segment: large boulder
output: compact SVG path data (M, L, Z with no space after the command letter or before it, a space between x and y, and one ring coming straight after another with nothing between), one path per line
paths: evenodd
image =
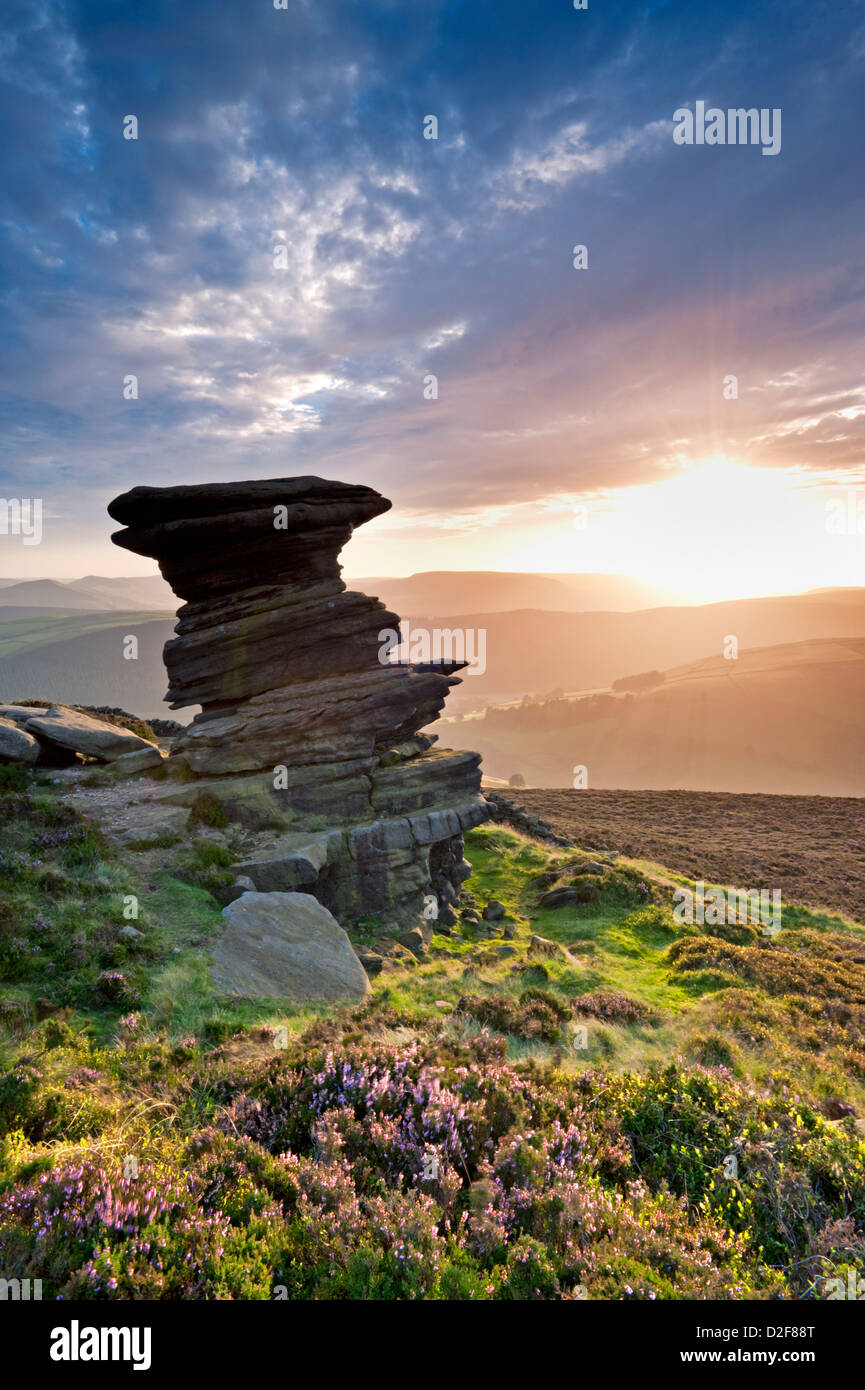
M34 764L38 758L41 747L33 736L21 729L10 719L0 718L0 761Z
M245 892L222 911L227 924L225 932L214 948L211 978L215 992L244 997L279 997L299 1002L364 999L370 991L368 978L344 930L326 908L309 894L290 892Z
M559 944L547 938L542 937L538 935L531 936L527 954L530 956L536 956L540 955L544 956L555 957L561 954L565 954Z
M153 744L128 730L96 719L65 706L53 706L46 715L29 719L24 726L25 732L44 742L84 755L111 762L130 752L153 749Z

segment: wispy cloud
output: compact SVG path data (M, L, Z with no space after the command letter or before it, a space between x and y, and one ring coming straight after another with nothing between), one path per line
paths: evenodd
M687 458L725 450L768 466L849 472L862 463L860 224L854 147L837 139L839 106L854 125L863 109L856 6L845 0L825 9L806 46L778 0L697 13L685 0L650 6L631 0L603 16L559 6L528 14L521 0L394 7L359 0L321 0L282 13L260 6L216 8L207 0L131 9L13 0L0 44L0 120L14 135L0 149L0 373L5 384L0 464L13 492L20 477L36 480L83 547L104 534L103 503L130 484L315 471L378 485L416 518L450 516L461 534L493 517L504 535L524 508L667 477ZM707 92L785 108L785 141L779 160L750 160L746 150L681 150L671 140L672 111ZM573 270L573 243L589 245L589 270ZM139 116L139 140L122 139L122 118ZM438 115L439 140L422 138L426 114ZM727 373L741 385L735 403L721 395ZM138 377L138 399L123 400L122 379ZM428 374L438 377L437 400L423 396Z

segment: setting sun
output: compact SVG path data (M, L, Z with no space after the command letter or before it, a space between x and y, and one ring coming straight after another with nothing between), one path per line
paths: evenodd
M825 504L821 496L797 486L789 472L752 468L723 456L695 461L667 481L633 488L613 498L594 516L590 511L579 539L583 551L578 568L616 568L636 575L693 602L785 592L831 582L826 566L832 555L825 529Z

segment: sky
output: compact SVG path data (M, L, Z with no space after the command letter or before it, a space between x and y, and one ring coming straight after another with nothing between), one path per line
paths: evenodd
M564 0L297 0L153 0L4 0L0 41L0 392L0 497L43 499L42 544L0 533L0 577L151 573L151 563L113 549L105 503L128 487L309 474L371 485L393 500L392 512L359 530L343 557L348 575L383 575L438 568L631 573L693 601L865 582L865 378L863 374L865 39L864 0L591 0L583 11ZM674 113L697 106L781 111L781 148L676 143Z

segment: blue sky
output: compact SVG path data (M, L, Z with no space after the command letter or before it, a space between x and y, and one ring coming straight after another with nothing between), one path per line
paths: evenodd
M5 0L0 46L0 215L2 492L45 498L46 542L26 554L0 537L2 573L130 572L130 561L110 551L104 503L127 486L311 473L372 484L395 501L349 568L368 573L454 567L598 568L597 560L545 542L582 500L601 507L720 455L751 469L774 470L796 489L855 482L861 476L865 388L862 370L865 6L858 0L720 2L595 0L578 12L565 0L372 3L294 0L281 12L268 0L41 3ZM777 158L752 147L679 147L672 140L673 111L701 100L719 107L782 108L784 142ZM572 268L574 244L588 246L589 269ZM123 378L138 376L139 399L123 400ZM123 140L123 118L138 117L139 139ZM723 399L725 375L738 376L739 399ZM438 400L423 399L426 374L438 377ZM427 114L438 117L439 139L422 138ZM285 245L286 269L274 267L274 246ZM605 568L631 569L624 554Z

